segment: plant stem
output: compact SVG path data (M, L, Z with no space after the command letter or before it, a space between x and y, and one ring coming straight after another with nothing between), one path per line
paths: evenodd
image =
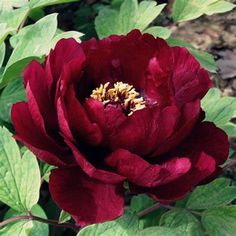
M0 228L10 223L20 220L31 220L36 221L47 224L53 225L57 227L60 227L69 228L75 231L76 232L78 232L80 228L75 225L76 224L68 223L61 223L61 225L58 221L54 220L46 219L30 214L28 215L26 215L16 216L9 219L3 220L5 221L0 222Z
M137 216L141 218L142 217L155 211L160 208L161 208L160 203L157 203L152 206L137 213Z
M22 21L18 29L17 28L17 33L23 28L26 21L28 17L30 11L28 11Z
M8 224L16 221L25 219L28 220L30 216L26 215L21 215L23 216L16 216L5 220L1 222L0 223L0 228Z

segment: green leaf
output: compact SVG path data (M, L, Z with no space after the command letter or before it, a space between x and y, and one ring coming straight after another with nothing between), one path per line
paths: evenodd
M9 34L14 31L14 29L9 27L8 28L6 23L0 23L0 43L1 45L7 36Z
M200 223L196 217L191 214L191 213L184 209L180 209L176 208L177 209L170 210L163 214L160 220L160 225L163 226L172 228L173 227L177 227L186 224L194 224L199 227L200 225Z
M11 82L5 87L0 96L0 119L1 119L6 122L10 122L10 111L13 104L17 102L26 100L25 89L24 90L22 79L18 79Z
M51 48L53 48L60 39L74 38L77 42L81 42L80 38L84 35L83 33L76 31L68 31L66 32L62 32L56 35L52 40L51 44Z
M57 14L50 14L36 22L22 37L20 41L17 44L6 66L0 86L3 86L10 81L18 77L21 72L28 62L34 58L39 58L45 55L49 52L51 45L51 41L56 32L57 26Z
M144 33L148 33L154 35L152 36L157 37L165 39L169 38L171 34L171 30L168 29L164 27L156 26L152 26L154 27L150 27L145 30Z
M141 231L134 236L200 236L199 232L195 225L193 224L186 224L175 228L161 227L162 226L152 227L148 228Z
M24 7L8 12L5 12L7 11L1 13L0 16L0 23L7 24L7 27L15 30L19 27L21 23L28 13L29 9L28 7Z
M161 12L166 5L167 4L163 4L157 5L156 1L142 1L139 5L137 0L125 0L122 4L119 11L111 9L103 8L100 10L98 15L95 20L95 27L99 38L103 38L108 36L112 34L126 34L134 29L138 29L144 31L148 26Z
M33 24L29 25L28 25L24 27L16 34L11 37L10 37L9 41L10 39L10 43L13 48L15 48L17 45L22 39L25 34L32 28Z
M40 167L42 179L43 179L47 182L49 182L49 177L51 173L51 170L55 169L56 167L43 162L40 162Z
M37 8L40 7L44 7L46 6L60 4L65 3L69 3L78 1L80 0L30 0L30 4L29 5L31 9Z
M18 79L20 76L24 68L33 60L42 61L42 59L38 57L27 57L25 58L20 60L7 67L5 67L5 69L0 77L0 88L4 87L5 86L10 82L15 79Z
M16 141L12 138L12 134L5 128L0 128L0 200L17 211L29 211L37 202L39 198L40 178L40 173L37 161L35 157L32 153L28 151L24 153L23 157L21 159L19 147L17 145Z
M59 217L59 223L63 223L70 220L71 219L71 215L68 213L62 210Z
M230 202L236 198L236 187L230 186L230 180L225 178L219 178L206 185L200 186L197 187L190 195L187 202L186 207L186 208L195 209L205 209L226 205L230 203Z
M98 15L95 20L95 25L96 31L100 39L108 36L114 34L121 34L119 23L118 19L119 15L118 11L110 9L103 9L101 10L100 10Z
M9 12L13 10L13 8L21 8L28 5L28 0L1 0L0 3L0 15L3 12Z
M235 124L231 122L231 119L236 117L236 98L234 97L221 97L221 94L219 90L215 88L211 88L205 96L201 101L201 106L202 108L205 112L205 120L213 122L217 126L222 129L231 137L236 137L236 126Z
M178 46L187 48L189 51L201 65L203 67L207 70L214 73L217 71L217 65L212 55L211 55L207 53L194 48L192 45L184 41L176 39L171 38L167 40L169 45L172 46Z
M131 200L130 208L131 212L136 213L137 213L152 206L157 202L155 201L145 194L140 194L138 195L133 197ZM139 227L144 228L152 226L157 226L160 218L164 211L164 209L159 209L155 211L140 218L139 219Z
M205 14L210 15L217 13L222 13L230 11L234 9L236 5L226 1L220 1L222 0L218 1L214 3L209 5L206 10L205 13Z
M137 231L139 226L138 223L138 217L130 213L127 213L118 219L114 221L107 222L100 224L91 225L84 228L76 235L79 236L112 236L130 236L134 235L136 231Z
M167 4L161 4L159 5L158 6L156 1L141 1L138 7L138 14L136 20L136 22L133 29L136 28L141 30L141 31L145 30L150 23L158 16L159 16L162 11L166 5Z
M156 202L151 198L145 194L140 194L136 196L134 196L131 200L130 209L133 213L137 213L155 204Z
M18 8L28 5L28 0L11 0L12 4L13 7Z
M205 229L206 229L207 235L218 236L231 236L235 235L236 229L236 206L234 205L235 206L231 206L216 208L210 209L204 212L202 218L202 224Z
M12 227L15 227L15 224L17 224L21 223L21 225L30 224L31 227L29 232L27 232L27 235L30 236L40 236L38 235L48 236L49 234L49 227L47 224L38 222L38 221L21 220L16 222L15 222L8 225L4 228L3 232L5 232L7 230L11 230ZM47 217L43 209L38 205L34 205L31 211L33 215L46 219L47 219ZM4 221L5 220L16 216L25 215L25 213L21 213L16 211L12 209L11 209L9 210L8 210L4 217ZM22 228L23 227L19 225L19 231L21 227L22 229L22 232L24 232L24 228ZM12 236L14 234L12 234L8 236ZM1 236L1 232L0 235Z
M5 57L5 51L6 49L4 41L3 43L0 43L0 69L2 65Z
M9 34L16 32L16 31L25 17L27 16L29 10L27 7L23 7L15 10L5 11L5 10L1 12L0 17L0 44L3 42L8 35Z
M211 15L217 13L221 13L226 12L232 10L235 6L236 5L229 2L220 0L190 0L192 1L186 0L175 0L173 7L172 18L173 16L174 21L179 22L195 19L203 15L204 14Z
M0 1L0 14L2 14L4 12L8 12L12 10L12 5L11 1Z
M33 227L33 222L31 221L17 221L17 222L10 224L6 226L2 229L0 231L0 236L29 236L30 234L30 232Z

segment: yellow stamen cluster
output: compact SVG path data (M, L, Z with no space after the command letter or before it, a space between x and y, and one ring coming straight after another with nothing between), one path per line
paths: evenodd
M107 84L100 84L100 86L92 91L91 97L99 101L103 102L104 105L111 104L118 104L122 107L123 111L129 115L132 115L135 111L140 110L146 107L144 99L140 95L133 87L133 86L126 83L120 82L114 83L113 87L109 88L110 82L105 83Z

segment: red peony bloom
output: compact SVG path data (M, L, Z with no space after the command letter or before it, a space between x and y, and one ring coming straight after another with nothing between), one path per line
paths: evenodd
M212 123L204 122L200 106L200 100L211 86L208 74L190 54L186 49L178 47L169 47L164 40L154 38L150 35L134 30L126 36L111 36L98 42L94 39L79 44L73 39L62 39L51 52L42 66L34 60L24 71L24 80L28 101L15 104L12 110L12 118L16 132L16 138L32 150L38 158L59 168L52 171L49 184L52 197L59 206L73 216L77 223L82 225L107 221L122 215L124 206L124 181L128 181L131 193L147 193L158 202L170 202L181 198L195 186L212 178L219 172L219 167L227 158L229 146L226 134Z

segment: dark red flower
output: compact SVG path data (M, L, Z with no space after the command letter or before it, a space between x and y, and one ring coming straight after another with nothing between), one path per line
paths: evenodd
M112 36L99 41L93 39L80 44L72 39L62 39L51 52L42 66L34 60L24 71L24 82L29 102L16 103L12 110L12 118L16 132L15 137L33 151L40 160L59 167L52 171L50 179L50 191L55 202L63 209L71 214L79 225L96 223L114 219L123 213L124 201L124 180L129 182L130 190L134 193L144 192L161 202L170 202L181 198L195 186L214 177L219 171L219 167L227 158L229 145L226 134L210 122L203 122L203 115L200 108L200 100L211 86L208 74L190 54L186 49L178 47L169 47L164 40L155 38L147 34L142 35L137 29L126 36Z

